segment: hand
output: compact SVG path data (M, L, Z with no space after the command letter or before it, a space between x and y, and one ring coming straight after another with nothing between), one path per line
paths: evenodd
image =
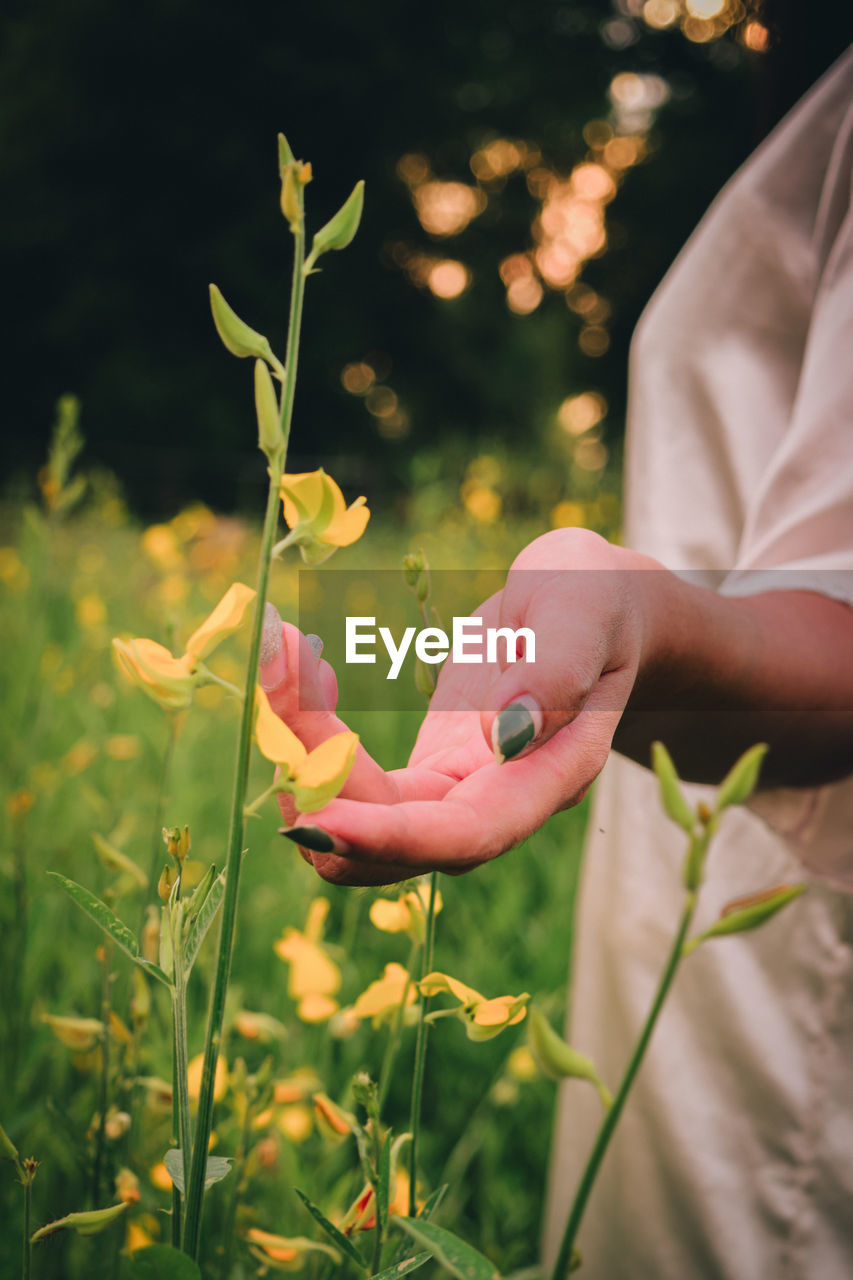
M446 662L407 768L386 774L362 749L342 794L319 813L297 818L295 838L304 851L308 839L315 847L309 857L320 875L332 883L386 883L435 869L458 873L469 870L515 846L557 811L579 802L605 763L616 727L634 684L642 654L643 614L634 569L659 566L582 530L559 530L535 540L513 563L505 587L478 610L486 627L531 628L536 636L536 660L488 666ZM299 711L293 681L270 693L271 703L309 748L344 726L333 714L336 685L331 668L319 663L315 685L302 683ZM308 645L294 628L284 627L287 646ZM305 664L305 648L298 648L299 660Z

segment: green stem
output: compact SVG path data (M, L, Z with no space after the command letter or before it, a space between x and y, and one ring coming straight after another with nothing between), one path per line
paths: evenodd
M180 712L170 711L166 713L168 718L168 736L163 758L158 786L151 860L148 877L148 893L156 889L163 856L162 830L164 825L164 815L168 784L180 723ZM140 930L145 926L147 899L143 902Z
M172 1109L171 1142L172 1147L180 1146L179 1091L179 1086L177 1056L173 1048L172 1059ZM182 1209L181 1194L177 1186L173 1182L171 1194L171 1243L174 1248L180 1249L181 1243ZM173 1040L175 1035L173 1018Z
M267 799L274 795L279 790L278 781L275 781L250 803L244 806L243 814L245 819L252 816L260 809Z
M384 1103L390 1081L392 1068L399 1046L404 1015L409 993L412 985L412 974L421 944L419 940L414 939L407 964L407 972L409 976L404 988L401 1000L395 1012L386 1047L380 1074L378 1088L378 1107L380 1111Z
M97 1209L100 1197L100 1186L106 1140L106 1119L109 1094L110 1042L111 976L110 972L111 946L107 942L103 947L103 976L100 1013L103 1029L101 1040L101 1069L99 1087L99 1123L95 1143L95 1154L92 1183L92 1207Z
M241 701L244 697L244 691L237 686L225 679L219 676L204 664L199 664L197 670L201 671L208 681L221 687Z
M183 1248L193 1259L198 1259L207 1151L212 1124L215 1069L219 1051L233 948L245 825L244 808L248 778L255 700L253 694L256 681L272 548L278 521L280 476L285 464L293 408L304 285L304 229L300 216L299 229L294 235L294 260L286 359L286 374L281 398L282 448L275 465L271 460L269 470L270 482L261 542L254 613L246 682L247 694L243 701L233 787L226 868L226 884L222 910L215 975L207 1026L200 1095L191 1167L186 1199Z
M643 1059L659 1015L681 959L683 945L694 913L696 896L695 892L688 892L681 920L651 1007L611 1107L605 1116L570 1209L559 1253L552 1274L552 1280L565 1280L582 1217L598 1171L630 1090Z
M426 1049L429 1025L426 1021L427 998L422 996L416 1043L412 1087L410 1119L411 1142L410 1161L409 1216L415 1217L417 1211L416 1190L417 1157ZM431 876L426 928L426 937L422 957L421 978L432 972L435 930L435 904L437 893L438 873L434 871Z
M173 1056L176 1068L178 1136L181 1149L184 1174L184 1187L188 1187L192 1146L188 1088L188 1061L185 977L183 971L183 958L179 955L180 939L175 950L175 982L172 992L173 1038Z
M24 1181L24 1221L22 1267L22 1280L30 1280L31 1270L31 1259L32 1247L30 1242L31 1228L32 1177L27 1176Z

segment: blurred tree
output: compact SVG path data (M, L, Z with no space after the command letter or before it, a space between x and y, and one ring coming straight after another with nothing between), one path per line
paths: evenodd
M607 430L619 432L628 336L644 301L716 190L755 142L757 37L749 49L742 0L725 0L730 18L692 19L680 0L631 0L492 4L438 0L428 7L322 0L311 6L160 0L132 8L100 0L8 0L0 49L0 250L7 303L2 475L34 469L43 456L56 398L69 389L81 397L88 456L117 470L135 507L147 514L170 510L194 495L224 509L253 502L263 474L254 446L250 368L221 351L207 312L207 282L214 279L237 310L281 347L289 269L289 239L278 210L275 134L284 128L297 155L314 162L308 217L316 229L362 176L367 180L365 219L355 247L327 262L308 294L292 453L293 469L334 456L345 483L406 487L412 458L426 445L440 443L449 463L498 439L536 449L537 434L565 397L589 388L603 391L612 408ZM648 157L631 169L607 211L608 250L584 265L580 278L607 301L606 354L586 354L577 346L582 320L565 306L564 289L548 290L530 315L512 313L498 266L534 247L531 226L539 208L523 166L482 184L486 207L451 237L426 232L397 165L403 156L424 157L431 175L476 189L470 158L493 139L523 140L551 172L566 175L589 154L588 122L608 120L620 103L607 94L615 76L627 72L661 79L668 97L640 129ZM366 359L385 392L366 401L343 389L341 371ZM463 263L470 285L454 298L460 267L430 278L430 259Z

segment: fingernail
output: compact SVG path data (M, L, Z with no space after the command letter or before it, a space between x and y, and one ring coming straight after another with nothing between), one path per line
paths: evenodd
M321 658L324 647L324 643L320 636L313 633L307 633L306 638L318 662Z
M286 658L282 640L282 620L274 605L268 602L265 607L259 658L259 680L262 688L268 692L279 687L284 681L286 674Z
M542 726L542 714L538 704L531 696L524 695L500 711L493 722L492 731L492 745L497 763L501 764L515 757L531 742L538 736Z
M324 830L315 826L297 826L289 828L280 828L278 833L300 846L317 853L342 853L346 847Z

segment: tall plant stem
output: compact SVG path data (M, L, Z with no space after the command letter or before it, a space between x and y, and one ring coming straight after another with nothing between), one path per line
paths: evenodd
M172 995L173 1035L173 1057L176 1068L176 1096L177 1103L178 1137L181 1149L184 1174L184 1187L188 1184L192 1147L188 1087L188 1062L186 1000L186 984L179 944L175 949L175 982Z
M24 1221L22 1267L22 1280L30 1280L32 1246L30 1241L31 1225L32 1178L28 1176L24 1182Z
M99 1086L99 1118L98 1129L95 1140L95 1155L92 1182L92 1208L97 1208L100 1195L100 1186L106 1140L106 1122L109 1097L111 993L112 978L110 969L112 957L111 943L104 943L101 950L103 969L101 1004L100 1012L103 1029L101 1036L101 1068Z
M573 1249L585 1208L600 1166L645 1053L683 953L683 947L695 908L696 892L688 892L680 923L652 1004L611 1107L605 1116L586 1166L570 1209L559 1253L552 1274L552 1280L566 1280Z
M182 713L174 710L167 712L168 722L168 735L160 772L154 818L154 827L151 856L148 877L148 890L156 889L163 856L163 846L162 831L164 824L165 807L167 802L169 782ZM143 902L140 929L144 926L148 894Z
M395 1011L383 1059L378 1086L377 1104L380 1111L385 1101L395 1058L399 1047L404 1016L408 998L412 983L412 973L421 945L420 941L415 940L412 944L407 965L408 978L399 1005Z
M212 1123L215 1070L220 1047L226 995L231 966L245 825L244 807L247 789L255 699L254 695L272 550L278 521L280 479L285 463L293 408L304 285L304 229L300 210L299 226L294 235L294 258L284 383L281 397L282 447L279 456L269 466L270 483L262 535L245 695L243 702L234 777L226 866L226 878L214 981L207 1026L199 1104L185 1209L182 1249L194 1259L198 1259L207 1152Z
M426 1020L427 999L422 995L416 1043L412 1085L410 1121L411 1140L410 1161L409 1217L415 1217L417 1212L416 1193L417 1158L427 1038L429 1025ZM431 877L425 941L422 955L421 978L432 971L435 931L435 907L437 892L438 872L433 872Z

